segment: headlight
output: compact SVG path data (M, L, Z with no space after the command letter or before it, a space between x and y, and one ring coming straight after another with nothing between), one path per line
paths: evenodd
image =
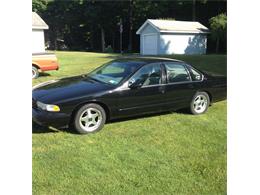
M55 105L44 104L44 103L37 101L37 105L40 109L52 112L59 112L60 110L59 106Z

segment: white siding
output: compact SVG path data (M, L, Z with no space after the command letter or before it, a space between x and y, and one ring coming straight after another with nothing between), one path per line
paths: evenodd
M160 35L159 54L205 54L206 52L206 35L196 34L162 34Z
M39 30L33 29L32 32L32 53L45 52L45 47L44 36L44 32L43 30Z

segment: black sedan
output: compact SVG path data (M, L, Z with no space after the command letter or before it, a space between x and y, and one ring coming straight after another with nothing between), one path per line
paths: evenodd
M95 132L102 129L106 121L125 117L176 110L183 108L189 108L192 114L201 114L206 112L210 104L214 102L226 99L226 77L219 75L212 75L199 70L184 62L172 59L139 57L137 58L123 58L112 61L100 67L88 74L75 77L65 78L59 80L55 80L40 84L34 87L32 93L32 107L33 119L36 123L47 126L62 127L72 124L78 132L83 134Z

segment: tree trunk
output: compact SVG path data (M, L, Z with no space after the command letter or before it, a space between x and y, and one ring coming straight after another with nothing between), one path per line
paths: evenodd
M131 52L132 52L132 38L133 22L133 0L129 0L129 38L128 51Z
M90 48L92 52L94 49L94 40L93 33L94 35L93 31L90 37Z
M56 50L57 50L57 31L55 27L52 27L54 28L50 30L51 34L51 49Z
M105 50L105 32L102 26L101 29L101 48L103 53Z
M115 35L116 34L112 33L112 48L115 53Z
M122 24L122 20L120 17L120 53L122 54L123 53L122 46L122 36L123 28Z
M93 28L91 28L90 41L90 46L92 52L94 49L94 32Z
M192 0L192 21L196 21L196 0Z
M54 50L57 50L58 46L57 45L57 40L58 34L57 30L55 30L55 34L54 45Z
M217 38L216 43L216 53L220 52L219 51L219 42L220 42L219 38Z

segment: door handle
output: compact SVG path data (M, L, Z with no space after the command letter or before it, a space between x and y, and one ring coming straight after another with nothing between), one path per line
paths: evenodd
M160 88L159 86L159 91L164 94L165 92L165 88L166 87L162 86Z
M188 88L193 88L194 87L193 84L188 84Z

